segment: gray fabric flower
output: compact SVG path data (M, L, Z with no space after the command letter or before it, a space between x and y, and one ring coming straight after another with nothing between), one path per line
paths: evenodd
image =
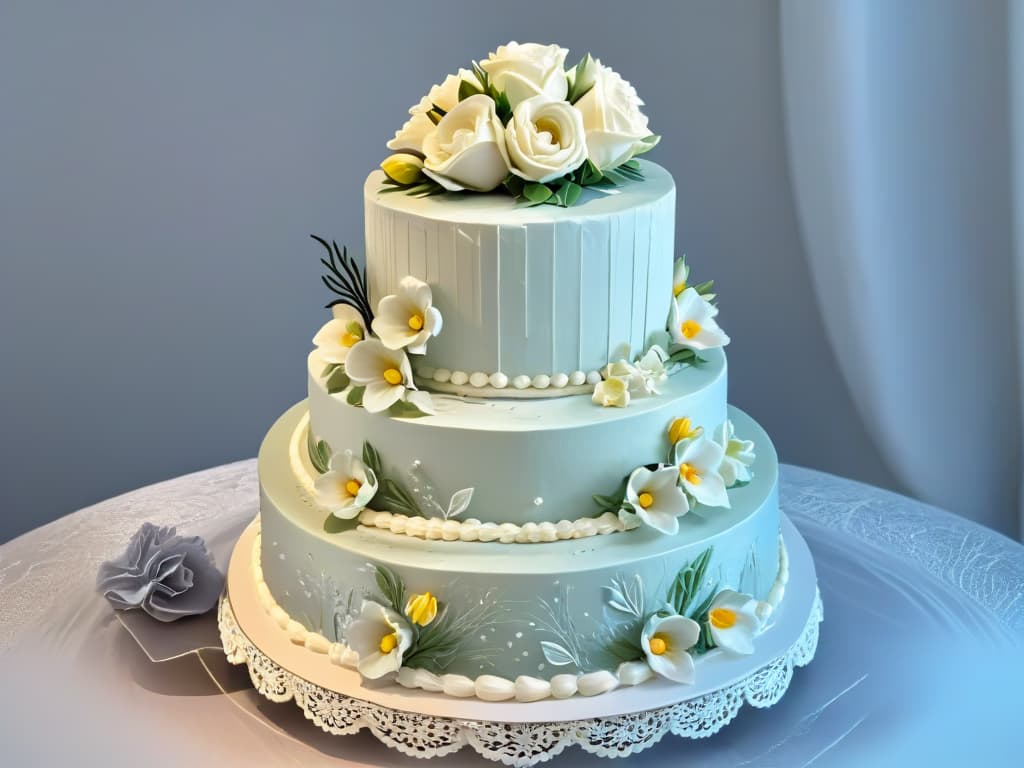
M217 569L201 537L179 537L174 527L159 527L147 522L133 536L126 550L119 558L102 563L97 578L97 588L115 608L124 610L140 608L158 621L169 622L187 616L205 613L215 606L224 586L224 577Z

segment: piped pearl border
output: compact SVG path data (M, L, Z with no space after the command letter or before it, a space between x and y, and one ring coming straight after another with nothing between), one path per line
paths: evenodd
M546 680L530 676L519 676L514 680L492 675L482 675L474 679L463 675L449 674L438 675L425 670L400 667L394 681L403 687L441 693L458 698L475 697L485 701L507 701L532 702L548 698L565 699L577 695L590 697L611 691L621 686L635 686L651 679L656 675L645 661L622 662L614 671L602 670L580 674L563 673ZM274 598L264 580L261 564L261 532L257 530L252 549L252 563L257 595L262 607L295 645L302 646L315 653L326 655L333 665L356 668L359 655L343 643L331 641L321 634L307 630L302 624L290 617ZM759 605L758 614L763 627L783 598L789 575L789 559L781 533L779 539L779 572L767 599Z
M564 520L557 523L545 522L538 523L530 522L524 524L483 522L471 518L463 521L434 518L410 517L405 515L367 509L360 513L359 520L362 525L394 533L427 540L498 542L508 544L544 543L562 540L586 538L597 535L606 535L632 529L637 525L627 525L614 513L606 512L596 518L581 518L574 521Z
M359 514L358 521L365 527L426 540L498 542L505 544L520 544L543 543L617 533L637 528L636 524L626 524L614 513L606 512L599 516L552 522L503 523L485 522L472 518L464 520L416 517L384 511L365 509ZM289 454L292 471L304 492L315 502L316 496L313 476L308 468L308 460L305 456L309 426L309 412L300 419L289 445Z
M590 393L602 377L597 370L586 372L579 370L569 373L563 373L509 376L502 372L488 373L480 371L468 372L420 365L415 371L416 382L429 389L453 394L513 398L546 398Z

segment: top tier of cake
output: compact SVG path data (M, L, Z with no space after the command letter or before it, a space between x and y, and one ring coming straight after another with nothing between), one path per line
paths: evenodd
M419 197L386 191L382 172L371 173L364 186L366 265L371 304L397 291L399 281L409 274L431 285L435 305L443 307L444 329L414 361L420 383L428 387L434 378L458 386L469 380L536 381L563 376L578 384L612 360L644 352L653 334L664 331L672 297L675 186L669 173L653 163L640 161L644 180L619 187L585 191L583 200L571 208L530 206L501 194L472 194Z

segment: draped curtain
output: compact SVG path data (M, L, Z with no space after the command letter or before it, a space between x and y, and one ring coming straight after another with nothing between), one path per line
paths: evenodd
M826 330L858 409L884 460L912 494L1018 538L1022 531L1022 436L1024 341L1024 1L868 0L821 2L782 0L780 19L784 112L789 166L801 232Z

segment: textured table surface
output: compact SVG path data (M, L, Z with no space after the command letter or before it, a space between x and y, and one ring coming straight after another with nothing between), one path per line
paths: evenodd
M963 759L1009 764L1019 761L1019 693L1024 687L1024 546L941 510L884 491L809 470L783 466L781 495L783 508L807 539L816 561L826 611L817 658L808 668L796 671L789 693L777 707L764 711L745 708L734 723L713 738L694 743L670 737L629 762L644 765L773 766L892 764L954 764ZM149 661L92 588L98 563L120 551L141 522L148 520L204 536L224 568L233 541L258 509L254 460L212 469L142 489L80 511L0 546L0 677L6 684L0 711L0 738L10 765L413 765L414 760L389 751L367 734L337 738L319 733L292 704L272 705L253 694L244 671L228 667L216 652L203 654L213 678L195 655L157 665ZM553 764L607 764L571 750ZM465 750L444 764L487 765Z

